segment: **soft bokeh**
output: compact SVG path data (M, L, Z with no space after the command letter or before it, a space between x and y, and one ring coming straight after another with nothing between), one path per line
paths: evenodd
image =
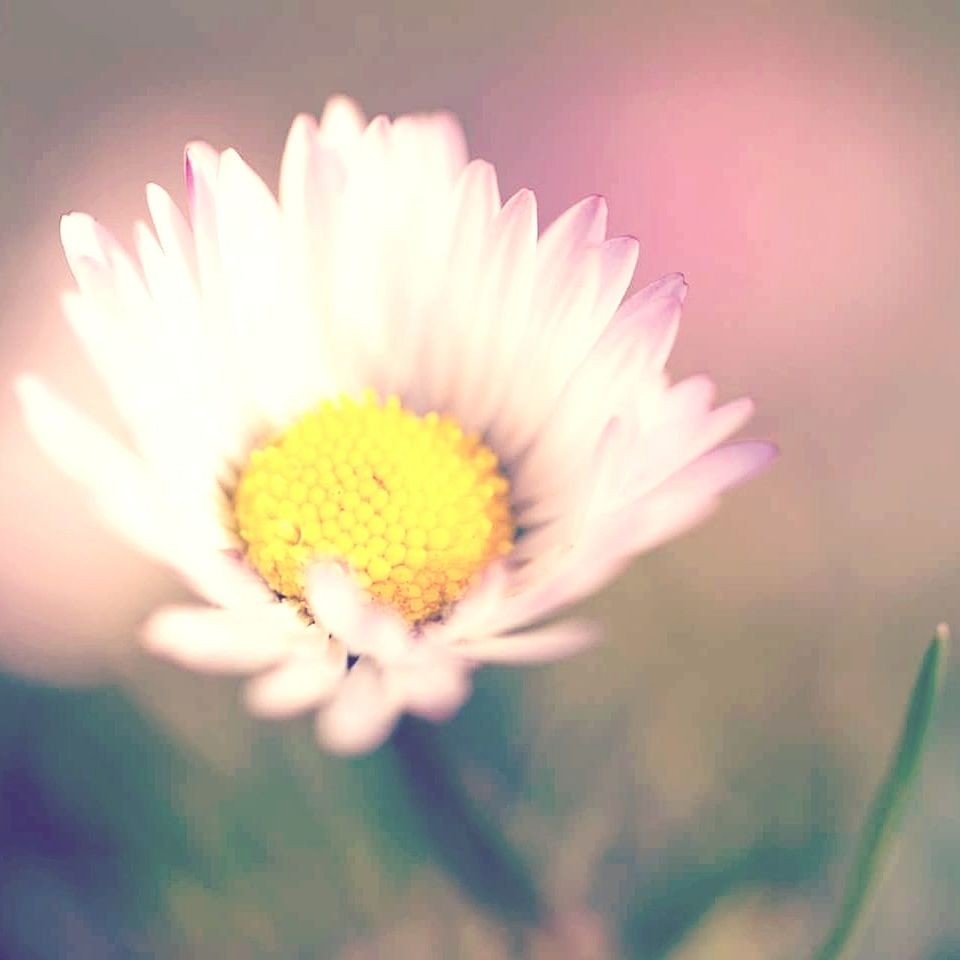
M72 208L91 212L126 240L146 212L142 185L155 180L179 193L182 144L196 136L235 147L273 183L288 121L344 90L374 113L446 107L461 115L473 153L496 162L504 196L525 185L537 191L543 223L588 192L609 197L613 230L641 239L640 283L679 269L692 285L672 372L709 371L728 398L749 391L760 410L750 432L775 438L784 454L774 471L734 495L704 528L644 559L589 607L608 627L608 644L571 662L511 678L490 670L478 696L443 736L461 748L475 785L603 957L624 923L631 947L666 956L673 927L710 884L728 895L672 956L683 959L797 955L823 932L866 800L881 775L925 640L938 620L960 621L960 444L955 419L960 349L960 60L960 10L898 4L618 4L602 15L565 3L254 3L37 0L5 7L0 38L0 336L3 382L25 367L42 371L93 412L112 417L106 397L59 317L58 294L71 283L58 246L57 218ZM6 388L0 398L3 462L0 526L6 547L0 568L0 797L0 857L16 865L0 882L19 919L0 922L0 953L26 943L43 958L72 941L79 957L134 956L132 943L187 944L177 956L505 956L496 928L408 851L393 849L390 884L378 872L377 759L351 765L315 760L307 728L259 725L241 716L234 686L186 677L135 654L134 629L157 597L183 594L171 577L132 555L88 515L82 496L32 448ZM902 851L861 948L864 958L960 956L956 887L960 871L960 687L954 670ZM77 894L89 863L131 865L137 879L103 881L95 901ZM23 674L58 684L119 678L142 716L117 694L25 686ZM27 782L44 816L15 820ZM217 876L194 875L198 845ZM151 845L136 825L172 831ZM30 910L52 919L38 935Z

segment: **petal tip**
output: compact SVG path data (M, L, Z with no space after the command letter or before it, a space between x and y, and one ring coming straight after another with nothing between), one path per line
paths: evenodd
M779 444L771 441L760 441L761 445L765 447L766 451L765 455L760 464L761 469L773 464L776 460L780 458L782 454L782 450Z
M386 114L378 114L370 120L365 132L366 136L383 136L388 132L391 126L391 122L389 118Z
M689 285L683 272L675 272L666 275L654 284L665 294L668 294L682 303L686 296L689 289Z
M357 101L347 95L341 93L331 94L326 101L321 116L321 122L340 116L348 117L352 119L362 117L363 113Z
M247 166L245 162L238 151L235 147L228 147L220 155L221 172L228 174L233 171Z
M317 120L313 115L306 112L299 112L293 119L290 126L289 136L298 136L311 135L315 133L317 128Z
M216 150L204 141L196 140L187 143L184 149L183 159L184 169L184 179L190 203L194 204L201 168L205 162L214 163L218 162L219 155Z
M770 469L781 455L781 450L778 444L767 440L755 440L747 439L733 442L717 449L718 454L729 450L731 459L741 458L740 476L734 474L725 486L731 486L736 485L746 480L755 478Z
M189 145L184 149L183 158L183 174L189 202L192 206L195 202L196 188L196 183L194 165L191 155L191 149Z
M535 193L531 188L522 187L513 194L502 207L502 216L509 218L516 217L532 223L534 230L536 226L537 202Z

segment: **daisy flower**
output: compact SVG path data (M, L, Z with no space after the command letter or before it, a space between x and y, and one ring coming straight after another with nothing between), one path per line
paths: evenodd
M606 202L594 195L573 206L539 235L535 197L524 189L502 203L493 166L468 160L460 126L447 113L366 121L354 102L335 97L317 120L299 115L284 148L278 199L235 152L192 142L184 154L188 216L155 184L146 189L152 225L136 224L134 259L92 218L75 212L62 220L62 244L79 289L64 296L65 315L108 387L129 429L132 447L120 443L29 374L16 383L27 422L46 454L87 489L107 521L141 550L179 572L206 604L165 607L149 617L144 634L148 648L198 670L251 674L245 699L256 713L279 717L315 708L320 742L343 753L371 749L385 738L403 711L442 720L463 704L478 664L543 662L578 651L597 637L591 624L578 620L543 623L610 580L636 555L686 530L709 513L723 490L757 472L774 454L766 442L719 445L750 417L753 404L744 398L713 409L714 385L702 376L671 384L664 372L686 288L681 275L669 276L626 298L638 255L634 238L606 238Z

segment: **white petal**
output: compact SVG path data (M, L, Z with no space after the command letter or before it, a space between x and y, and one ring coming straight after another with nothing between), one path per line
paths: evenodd
M296 368L291 384L291 406L304 408L314 403L318 395L342 389L353 391L367 385L348 381L335 361L340 352L339 344L350 340L332 322L336 268L334 260L339 238L340 208L346 175L343 157L329 146L322 145L313 119L302 114L292 125L284 152L280 184L280 200L287 269L289 323L302 349L286 354Z
M232 389L232 376L224 369L227 362L221 318L207 315L211 307L202 300L194 235L186 219L165 191L155 184L149 184L145 193L163 256L145 255L144 247L140 246L144 274L160 313L160 324L167 332L165 339L169 346L163 356L150 356L151 364L168 367L164 383L181 397L187 406L189 425L180 425L183 432L195 424L204 445L218 461L236 459L246 451L249 425ZM218 252L214 249L207 252L215 258L219 272ZM215 247L215 240L208 237L205 245Z
M171 267L178 275L178 283L186 287L197 289L197 266L193 235L188 222L167 192L161 186L151 183L146 186L146 197L148 206L160 244Z
M650 550L698 525L713 511L723 490L762 470L777 454L770 444L752 441L734 444L713 450L672 477L655 490L622 507L587 521L577 540L559 540L550 551L548 541L541 544L539 553L522 570L528 587L521 595L509 597L495 617L496 622L529 622L580 599L619 573L629 557Z
M490 565L476 581L472 583L464 596L456 603L446 619L438 624L426 624L424 631L428 637L436 637L436 643L450 643L464 637L475 636L482 632L505 596L509 585L508 561L501 560Z
M769 442L751 440L732 443L710 451L672 478L666 486L675 497L700 492L715 496L753 476L757 475L771 465L778 455L778 448Z
M110 233L85 214L74 213L63 217L61 223L61 236L71 269L81 290L114 303L130 308L128 323L134 336L142 337L149 332L154 305L134 264Z
M539 547L530 550L531 558L515 572L516 585L512 587L488 626L498 632L539 619L575 602L619 574L632 556L651 549L682 534L701 522L717 506L719 493L728 486L759 470L772 459L774 452L768 444L746 443L714 450L670 479L655 490L622 507L602 515L596 514L583 523L576 537L560 536L552 542L538 531Z
M60 231L61 241L71 270L77 275L77 265L85 260L91 260L103 266L107 265L108 257L107 250L117 245L108 231L87 214L75 212L62 216L60 223Z
M591 195L574 204L558 217L544 232L539 245L538 253L544 282L550 277L560 277L572 256L576 256L585 247L602 243L606 235L608 212L606 199L599 195Z
M373 120L364 132L353 153L340 203L339 230L335 247L331 251L331 328L335 331L338 363L345 369L347 377L367 385L376 384L370 373L382 365L385 345L385 326L390 314L388 273L391 267L388 222L391 199L389 188L389 165L388 158L390 125L386 118L378 117Z
M608 550L615 556L630 556L651 550L678 537L702 523L718 505L717 497L704 487L687 489L674 488L671 481L655 493L641 499L633 510L628 508L614 514L603 523L607 529Z
M402 703L404 709L437 722L447 719L455 713L469 696L471 689L471 666L452 656L448 646L430 648L422 645L401 662L384 668L384 681L391 697Z
M461 362L457 375L452 379L449 394L449 408L458 418L464 429L484 431L510 392L518 366L528 362L521 352L529 329L537 236L537 205L532 191L521 190L507 201L491 225L478 270L478 284L470 306L470 313L462 318L460 356L469 362Z
M530 450L513 469L512 491L516 501L524 506L518 520L527 527L565 511L570 486L581 469L583 450L594 448L611 417L618 414L635 416L638 410L652 407L655 398L663 393L663 379L660 372L676 333L681 308L678 296L652 296L650 286L625 303L564 390ZM659 289L676 289L675 278L666 278L651 287Z
M222 494L216 478L223 465L222 452L225 442L211 399L194 389L200 376L189 351L178 350L175 338L166 341L158 328L150 343L133 335L127 309L113 301L106 289L95 300L89 284L85 295L67 293L62 300L66 317L108 386L116 406L126 420L144 463L168 502L186 519L199 525L195 539L207 541L211 547L220 548L233 544L221 524Z
M22 406L28 428L43 451L60 469L87 488L100 511L116 530L147 554L156 558L167 558L170 548L161 495L142 463L98 426L65 403L33 375L23 375L16 380L15 389Z
M152 300L158 305L165 300L169 302L177 295L183 295L183 291L177 291L175 276L169 268L166 257L158 240L145 222L139 219L134 226L134 240L137 253ZM174 298L172 303L178 302Z
M704 415L709 411L716 395L716 384L706 375L694 375L683 380L672 386L665 398L663 408L655 413L657 421L667 420L677 423L691 421Z
M519 514L517 522L531 527L519 541L513 553L515 561L527 562L527 570L533 564L542 563L546 554L555 549L567 550L575 547L597 516L610 511L611 487L618 486L625 460L623 447L628 443L622 420L615 418L610 420L593 446L584 445L585 462L590 465L568 478L566 483L555 495L546 490L535 504ZM534 525L546 516L549 520Z
M351 580L348 573L339 566L333 564L317 563L305 575L305 596L312 615L318 623L322 623L327 630L335 635L352 632L361 617L365 600L360 588Z
M533 577L527 566L518 571L510 592L486 624L486 635L498 635L541 620L578 601L619 574L629 562L631 554L623 549L621 530L610 523L603 528L589 531L588 536L574 548L556 550L553 557L544 557L541 566L545 571Z
M580 256L568 263L566 269L547 290L537 279L533 297L532 317L527 338L521 349L523 362L512 378L511 390L505 398L501 414L490 427L490 436L499 453L508 460L520 454L542 427L569 379L580 365L600 331L591 321L594 305L598 296L601 273L601 253L596 247L581 252Z
M381 393L406 393L411 381L420 378L421 345L435 337L433 317L450 247L451 225L450 216L456 182L466 159L460 126L447 114L400 117L390 128L386 150L387 191L381 238L379 281L384 286L383 353L369 359L371 381Z
M529 330L520 352L525 361L508 375L511 385L488 432L500 453L507 459L514 459L536 439L555 412L559 400L613 316L631 280L636 263L638 248L635 238L621 237L600 243L605 223L605 206L599 198L588 198L545 233L537 249L536 277ZM599 398L592 397L594 407Z
M84 277L84 295L66 294L63 299L64 312L72 328L107 385L117 409L126 420L138 448L155 473L163 474L170 483L209 493L218 465L208 404L200 404L188 392L190 359L183 361L183 370L170 358L183 355L184 344L177 344L175 335L168 340L157 321L155 305L140 308L120 300L112 289L110 269L88 260L78 265L78 274ZM151 331L138 330L139 321L155 321Z
M458 655L481 662L503 664L522 664L547 662L572 655L593 644L599 639L600 633L595 625L582 620L569 620L542 628L520 633L464 641L451 648Z
M408 648L408 630L405 623L387 608L374 603L340 566L321 562L307 571L305 593L310 610L317 622L337 638L352 654L372 656L382 661L388 661L402 655Z
M419 162L420 168L411 170L405 163L401 165L400 172L414 183L419 180L430 190L443 190L453 185L468 161L468 155L463 131L456 117L447 111L428 114L406 115L398 117L393 124L392 136L395 144L394 157L398 157L400 143L407 141L406 156Z
M565 549L558 546L555 560L545 553L522 570L531 580L524 591L507 599L494 617L499 629L540 618L577 601L618 574L632 556L652 549L700 524L717 506L719 493L767 467L776 456L776 449L766 442L746 441L715 449L681 471L655 491L639 498L636 502L596 520L585 529L580 540Z
M629 303L638 304L665 297L675 298L684 301L689 290L683 273L675 272L661 277L647 285L631 297L625 304Z
M316 731L321 744L333 751L344 754L355 754L372 750L384 741L397 721L402 708L400 703L390 697L377 668L370 662L362 659L354 665L340 686L332 702L318 713Z
M188 542L181 542L176 551L172 551L166 560L199 594L211 603L227 608L242 610L252 606L275 605L276 597L262 578L249 567L236 550L212 550L201 546L191 549Z
M138 351L121 351L121 374L134 380L153 401L146 408L146 417L159 419L160 426L151 428L156 437L165 438L166 445L155 451L154 466L175 483L182 479L184 488L199 485L222 473L224 462L245 456L248 441L247 428L231 406L229 394L221 387L222 344L213 344L201 319L202 306L191 280L164 251L146 224L138 222L134 228L137 250L156 310L153 341ZM97 320L86 316L92 307L82 300L65 302L65 310L79 336L87 341L96 336ZM115 334L108 341L108 347L116 350ZM96 342L87 342L88 351L94 350ZM190 472L184 476L185 463Z
M220 182L221 155L206 143L192 142L186 147L184 167L203 306L197 319L213 348L208 355L211 382L206 389L215 397L222 397L223 409L229 413L231 430L227 443L236 446L235 432L238 427L246 432L245 440L263 425L260 420L262 413L251 390L243 345L238 346L236 326L230 312L231 297L220 248L221 187Z
M303 378L309 375L309 366L304 362L308 346L300 338L302 313L287 300L289 291L282 262L283 244L279 208L268 188L234 150L226 150L221 158L217 194L218 241L227 297L227 304L234 355L257 412L279 427L298 413L305 393Z
M317 134L317 121L309 114L300 114L292 121L282 156L279 183L279 200L281 207L286 208L302 203L306 178L310 166L313 147Z
M599 291L593 310L591 325L599 334L611 320L621 303L634 275L639 255L639 244L635 237L628 236L611 238L600 246L600 274Z
M632 359L639 370L648 365L655 369L662 369L675 340L681 308L687 292L687 286L682 274L670 274L648 285L624 301L618 309L604 337L625 338L631 347L641 346L645 348Z
M94 423L67 405L34 376L21 376L15 384L28 427L45 453L59 468L83 485L90 493L98 510L117 532L150 557L177 569L195 589L212 602L234 606L247 606L272 602L273 596L262 580L229 552L233 542L213 511L205 511L199 499L191 504L170 500L170 491L159 485L143 463Z
M319 636L314 640L300 645L282 663L248 683L245 693L245 701L251 712L268 717L287 717L318 705L332 696L346 672L345 653L340 645Z
M284 659L304 636L306 628L296 621L296 615L277 602L274 606L234 610L226 610L210 607L171 606L157 611L144 626L143 644L152 652L172 659L189 668L218 673L246 673L259 671Z
M423 411L447 408L463 358L461 347L462 338L473 314L474 294L479 280L477 267L493 221L500 209L500 196L494 167L482 161L474 161L466 166L459 178L451 203L451 234L449 255L442 273L443 284L429 319L430 325L423 340L417 380L409 386L415 407Z
M184 155L184 172L200 285L204 300L206 319L214 330L224 336L228 333L224 321L224 287L218 242L216 191L219 174L219 153L206 143L195 141L187 145Z
M321 117L318 130L318 135L325 145L332 148L345 155L349 154L354 149L362 134L366 121L362 111L354 100L345 96L339 95L328 99Z
M746 423L753 414L754 404L750 398L741 398L702 415L690 417L684 424L668 416L652 430L636 438L636 452L624 459L619 490L611 490L611 506L633 499L665 482L675 473L717 446Z

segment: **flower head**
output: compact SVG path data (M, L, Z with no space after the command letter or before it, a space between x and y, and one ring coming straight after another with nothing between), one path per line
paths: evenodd
M467 158L459 125L446 114L365 121L353 102L335 97L319 120L297 117L285 148L278 200L236 153L191 143L185 154L189 218L154 184L146 192L154 229L137 223L135 260L93 219L78 213L63 218L61 238L79 290L65 295L65 312L129 425L137 452L125 448L30 375L17 383L27 421L49 456L88 488L107 521L142 550L178 571L208 605L161 608L144 630L149 648L197 669L255 674L246 691L251 710L277 716L317 707L319 738L333 749L356 752L379 744L404 710L439 719L452 714L469 694L471 672L478 664L544 661L579 650L597 635L589 623L570 621L532 627L603 585L635 555L689 528L708 513L722 491L766 465L773 449L760 441L717 446L747 420L753 408L746 398L713 409L713 383L699 376L671 385L664 373L686 288L680 275L669 276L624 299L638 258L633 238L606 239L606 204L597 196L576 204L538 236L535 198L524 189L502 204L493 167Z

